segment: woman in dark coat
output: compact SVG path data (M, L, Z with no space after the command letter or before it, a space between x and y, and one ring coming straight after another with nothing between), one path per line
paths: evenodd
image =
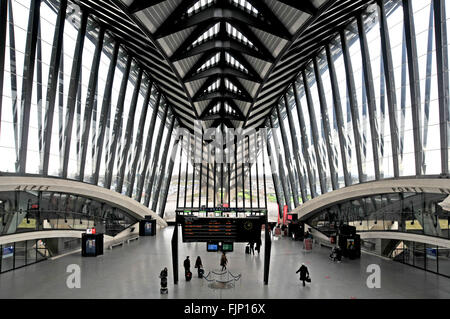
M221 268L222 271L226 269L226 264L227 266L228 261L224 252L221 257L220 264L221 267L222 265L222 270Z
M300 272L300 281L304 282L303 283L303 286L305 286L305 282L309 276L309 272L307 267L306 267L304 263L302 263L301 267L295 272L298 273Z

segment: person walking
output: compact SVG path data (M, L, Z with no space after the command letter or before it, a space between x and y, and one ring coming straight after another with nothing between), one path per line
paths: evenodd
M227 258L224 252L221 257L220 264L221 267L222 265L222 270L221 268L222 271L226 269L226 266L228 262Z
M203 268L202 261L200 257L201 256L198 256L195 263L195 268L197 268L198 273L198 277L201 278L202 278L203 274Z
M255 254L255 242L252 241L250 242L249 243L250 250L253 255Z
M188 255L184 261L183 265L185 269L185 275L187 275L190 271L190 260Z
M260 251L262 243L261 237L258 237L256 244L256 250L258 253L259 256L260 252Z
M309 273L308 269L304 263L303 262L301 266L296 272L296 273L300 273L300 278L298 279L303 282L303 286L305 286L305 281L308 281L309 277Z

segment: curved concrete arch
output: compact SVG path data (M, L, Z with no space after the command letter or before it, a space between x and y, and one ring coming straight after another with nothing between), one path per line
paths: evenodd
M389 239L405 241L418 242L441 247L450 248L450 240L442 238L436 237L427 236L418 234L401 232L385 231L367 231L365 232L358 232L361 239Z
M42 231L37 231L18 233L13 234L9 235L0 236L0 245L17 242L29 240L43 239L54 238L81 238L82 233L86 230L46 230Z
M413 192L418 193L435 193L450 194L450 179L444 178L401 178L399 179L388 179L357 184L326 193L308 201L295 209L293 213L297 213L299 219L305 220L312 216L323 209L332 205L342 202L361 197L380 194L393 193Z
M157 214L147 207L131 198L106 188L90 184L72 180L45 177L23 176L0 176L0 191L39 191L60 192L74 194L83 196L113 205L121 209L137 219L143 219L146 215L150 215L156 220L158 225L165 228L168 224Z

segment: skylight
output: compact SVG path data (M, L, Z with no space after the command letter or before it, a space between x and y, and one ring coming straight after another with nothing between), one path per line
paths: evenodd
M229 23L227 21L226 26L226 30L229 35L233 38L234 38L243 43L253 48L256 48L253 43L233 26Z
M220 79L218 79L208 87L205 91L205 93L210 93L215 91L218 90L218 89L220 85Z
M231 55L227 52L225 52L225 58L226 62L235 68L236 68L246 73L249 73L248 69L246 68L237 60Z
M192 43L192 47L194 47L210 39L216 35L217 35L220 29L220 23L217 23L207 31L204 33Z
M191 15L209 6L214 3L214 0L199 0L191 7L187 10L187 14L190 15Z
M258 15L259 13L259 11L247 1L245 0L230 0L232 4L242 8L251 13L254 15Z
M198 73L210 68L211 67L217 64L220 60L220 53L216 53L215 55L208 60L199 68L198 68L196 72Z
M227 89L228 90L234 93L238 93L240 94L241 92L233 83L226 78L225 79L225 86Z

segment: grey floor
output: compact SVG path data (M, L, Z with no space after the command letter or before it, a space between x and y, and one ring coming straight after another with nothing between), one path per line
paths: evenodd
M137 241L106 251L104 255L93 258L83 258L77 254L43 262L0 275L0 298L154 298L213 299L217 298L236 299L249 298L253 299L278 298L340 298L344 299L383 298L450 298L450 279L407 266L402 264L365 254L358 260L345 260L339 265L328 260L329 248L315 246L312 252L303 252L301 243L285 238L273 241L269 285L263 285L263 255L244 255L244 244L235 244L235 251L228 254L229 264L228 269L234 274L241 274L242 278L235 284L234 288L224 289L212 289L204 279L197 278L195 270L192 281L186 282L182 273L182 262L186 255L190 256L193 264L197 255L202 257L206 272L219 269L219 253L206 253L205 243L180 244L180 281L178 285L173 284L170 241L174 227L168 227L160 232L156 237L142 237ZM379 264L381 271L381 288L369 289L365 283L369 275L366 271L368 264ZM69 289L66 284L68 276L67 265L78 264L81 270L81 288ZM310 268L312 283L302 288L295 273L302 261ZM169 295L159 295L159 272L166 265L169 269Z

